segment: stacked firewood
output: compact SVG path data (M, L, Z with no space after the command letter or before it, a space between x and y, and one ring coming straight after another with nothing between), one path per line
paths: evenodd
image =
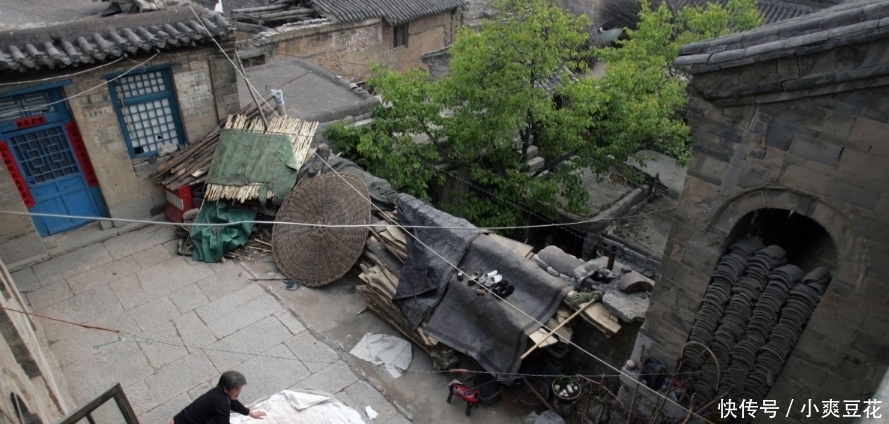
M186 185L200 184L204 183L217 146L220 134L226 122L222 122L198 141L190 144L183 149L173 154L163 163L157 169L151 176L157 183L175 191L180 187ZM238 114L251 118L260 117L256 104L252 103L239 111ZM272 109L264 103L263 109L266 116L274 115Z
M458 360L455 351L425 334L422 323L415 331L392 300L395 294L403 265L407 255L407 235L395 225L397 220L394 212L376 212L373 216L379 222L370 228L370 234L359 262L362 272L359 276L367 285L358 286L357 290L364 299L367 309L391 325L403 335L428 353L433 358L435 369L444 370L456 367Z

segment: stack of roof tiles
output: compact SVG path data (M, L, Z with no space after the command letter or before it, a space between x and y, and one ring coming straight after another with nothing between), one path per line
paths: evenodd
M684 354L679 373L697 372L692 389L698 400L711 399L717 395L726 393L731 397L741 399L763 399L775 381L830 280L830 275L826 268L819 268L804 277L801 268L787 264L786 253L781 247L773 245L765 247L756 239L747 239L732 245L728 252L718 262L689 336L689 343Z
M220 14L195 7L198 17L190 8L186 7L132 15L124 15L79 22L70 22L44 28L25 28L9 32L0 42L0 71L20 71L73 66L103 61L142 52L189 45L216 37L225 38L234 35L234 27Z

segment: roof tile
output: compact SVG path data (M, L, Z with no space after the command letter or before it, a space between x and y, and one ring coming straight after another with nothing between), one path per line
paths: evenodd
M465 4L467 0L314 0L314 8L323 15L338 22L349 22L375 18L383 18L392 26L399 25L417 19L461 7Z
M63 67L120 57L126 53L134 54L141 50L163 49L217 37L226 38L234 35L234 27L220 14L197 6L195 12L199 13L198 19L190 8L169 8L165 10L134 15L126 15L82 21L73 21L41 28L27 28L13 29L0 42L0 71L26 70L44 67Z

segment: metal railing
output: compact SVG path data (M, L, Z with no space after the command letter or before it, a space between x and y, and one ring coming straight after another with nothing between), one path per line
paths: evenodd
M105 421L100 418L97 422L98 419L92 415L107 402L113 399L124 423L129 424L138 424L139 422L120 384L121 383L117 383L112 386L85 404L79 407L55 423L58 424L73 424L82 423L83 418L90 424L98 424ZM119 424L119 418L114 421Z

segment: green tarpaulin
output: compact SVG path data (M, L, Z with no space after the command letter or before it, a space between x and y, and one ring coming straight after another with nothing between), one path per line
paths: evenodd
M278 204L290 192L295 184L298 169L289 135L268 134L229 129L222 129L208 174L206 182L210 184L233 186L246 186L253 183L263 183L258 199L265 205L267 190L271 190L275 195Z
M193 256L194 261L213 262L219 262L225 252L233 250L246 243L253 229L253 223L242 223L226 226L193 226L190 235L194 245ZM223 202L208 202L202 205L201 211L195 223L225 223L245 221L253 221L258 213L252 210L234 209L230 210L229 205Z

